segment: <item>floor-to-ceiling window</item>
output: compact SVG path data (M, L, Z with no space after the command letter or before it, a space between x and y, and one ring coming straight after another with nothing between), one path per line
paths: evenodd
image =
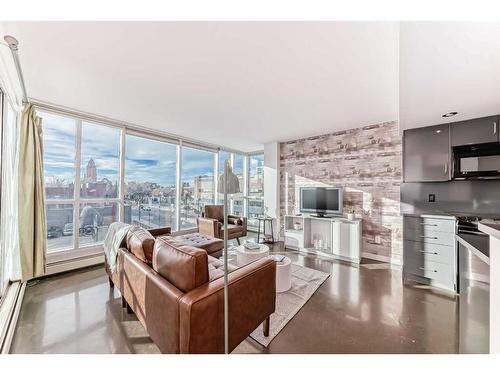
M119 194L121 129L83 121L81 127L80 199L78 210L78 240L81 247L103 242L104 237L110 224L119 220Z
M248 173L248 220L249 226L255 227L257 224L256 218L263 215L264 211L264 154L255 154L248 157L249 168Z
M45 184L47 235L48 252L70 249L74 247L73 232L75 180L76 169L75 165L76 153L76 134L77 120L72 118L62 116L44 112L37 113L42 117Z
M215 196L214 171L215 159L216 153L204 150L187 147L182 147L181 193L180 202L180 229L196 228L197 224L197 218L200 216L205 204L213 204Z
M2 92L0 91L0 169L0 269L0 296L3 294L11 279L16 280L19 276L20 269L19 258L19 233L17 219L17 199L13 199L18 193L16 167L17 163L16 150L17 152L18 129L17 123L18 115L9 102L6 95L2 97Z
M206 204L213 204L216 200L216 177L223 171L224 161L229 160L240 182L241 194L233 196L230 203L231 212L236 215L248 217L250 226L255 225L255 218L263 213L263 154L249 156L225 151L216 152L202 146L185 145L179 140L168 139L136 130L127 129L119 124L92 122L65 112L39 109L44 133L44 152L48 253L54 255L51 260L66 259L58 254L70 254L74 249L82 252L95 251L102 242L110 223L119 220L149 228L169 226L173 231L197 228L197 220ZM219 196L218 202L223 204L223 198Z
M132 135L126 135L125 150L125 181L124 204L124 221L150 228L170 226L173 231L177 230L176 209L176 188L177 146L173 144Z
M4 119L3 112L4 114L3 106L4 98L3 93L0 89L0 214L2 214L2 207L3 193L2 184L3 178L2 174L3 146L3 135ZM3 236L4 234L3 229L0 224L0 298L1 300L7 282L6 273L4 269L5 265L5 261L4 259L5 255L3 243Z
M48 253L87 247L102 243L109 224L119 220L119 212L120 150L122 129L115 127L83 121L79 119L46 112L38 112L42 119L44 147L44 162Z

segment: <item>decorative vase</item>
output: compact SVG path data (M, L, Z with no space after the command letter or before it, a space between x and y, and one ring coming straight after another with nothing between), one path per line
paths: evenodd
M351 221L354 220L354 213L348 213L347 215L347 219Z

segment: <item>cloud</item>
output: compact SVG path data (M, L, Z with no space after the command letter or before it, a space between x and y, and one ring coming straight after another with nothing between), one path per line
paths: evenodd
M176 175L177 145L126 134L125 140L125 182L155 182L162 186L174 186L176 182ZM45 176L49 178L63 178L69 181L74 181L75 176L76 128L76 120L69 118L44 112L38 112L43 119L44 155ZM81 178L85 175L88 161L92 158L96 164L98 179L106 178L117 183L119 178L121 129L82 121ZM207 151L184 147L182 151L182 169L181 180L192 184L196 176L212 176L214 172L215 153ZM243 171L243 156L235 154L235 171ZM226 152L220 152L220 171L222 171L223 161L231 155ZM256 157L251 166L261 162Z

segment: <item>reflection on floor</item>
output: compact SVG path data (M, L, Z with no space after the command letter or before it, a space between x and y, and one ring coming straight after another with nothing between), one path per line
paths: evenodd
M487 324L481 311L488 308L487 295L480 286L476 294L472 288L473 298L462 299L460 303L458 297L440 293L435 290L402 283L401 270L393 269L387 264L365 261L359 267L344 263L291 252L287 252L295 263L327 272L332 275L280 333L266 349L249 338L237 347L235 353L434 353L487 352ZM110 290L104 268L100 266L43 279L28 286L11 352L16 353L157 353L158 349L133 314L128 314L121 307L119 292ZM281 244L276 244L273 251L284 252Z

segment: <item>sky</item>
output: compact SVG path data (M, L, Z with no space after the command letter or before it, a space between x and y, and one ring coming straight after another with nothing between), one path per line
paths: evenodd
M177 146L166 143L130 135L126 135L125 146L125 182L155 182L163 186L175 186ZM46 181L54 178L63 179L67 183L73 182L75 170L74 166L75 154L76 120L44 112L38 112L42 120L44 143L44 161ZM87 122L82 122L81 174L83 179L88 161L92 158L96 164L98 179L107 178L114 182L118 181L120 142L120 129L94 124ZM182 181L192 184L195 176L202 175L213 175L215 154L210 152L186 147L182 148ZM234 165L235 173L243 170L243 156L236 156ZM221 161L230 155L225 152L221 152Z

